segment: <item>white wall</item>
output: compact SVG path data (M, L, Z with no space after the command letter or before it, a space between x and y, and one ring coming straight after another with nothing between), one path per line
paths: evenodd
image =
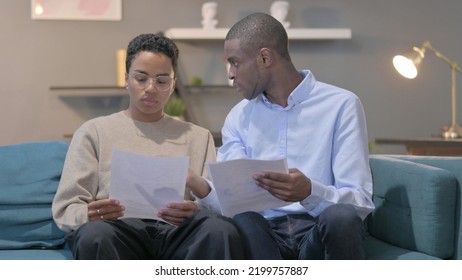
M319 80L340 86L355 92L362 100L366 113L370 138L385 137L427 137L439 132L439 128L450 122L450 69L445 63L428 53L418 78L411 81L400 77L392 67L391 60L394 54L428 40L447 57L462 63L462 33L459 29L462 25L462 0L429 1L424 0L388 1L354 0L289 0L291 7L289 18L293 27L352 28L352 40L324 41L305 41L290 43L293 59L298 67L311 69ZM0 50L2 54L0 74L0 126L1 130L0 145L32 141L63 139L63 134L73 132L84 120L122 108L115 102L102 109L100 100L82 98L64 99L49 90L49 86L92 85L114 85L116 81L115 68L115 50L124 48L130 39L139 33L161 31L174 27L200 27L200 8L203 1L189 1L173 0L165 1L137 0L123 1L123 20L110 22L30 20L30 0L2 0L0 4ZM193 76L201 76L205 83L222 84L226 82L224 68L221 60L222 42L194 44L179 42L182 66L187 80ZM218 27L229 27L237 20L252 12L269 12L271 1L234 1L218 0ZM378 152L401 152L398 147L379 147Z

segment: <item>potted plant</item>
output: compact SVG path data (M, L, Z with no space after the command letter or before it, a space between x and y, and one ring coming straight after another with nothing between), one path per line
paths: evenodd
M174 93L175 94L172 94L170 98L166 104L164 108L164 112L169 115L177 118L182 119L186 108L184 101Z

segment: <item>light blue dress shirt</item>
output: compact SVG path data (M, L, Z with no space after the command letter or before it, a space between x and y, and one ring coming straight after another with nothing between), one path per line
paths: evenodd
M287 108L273 104L262 94L252 100L243 100L234 107L227 116L222 130L223 144L218 150L218 161L223 161L241 158L264 159L272 159L287 158L288 168L297 168L312 181L312 193L304 200L281 208L264 210L262 214L267 218L275 217L291 213L307 213L315 217L332 204L341 203L353 205L363 220L374 208L372 197L372 179L368 158L368 140L364 110L358 97L351 92L316 80L309 70L300 71L304 78L297 88L289 95ZM203 203L211 203L212 199L204 198Z

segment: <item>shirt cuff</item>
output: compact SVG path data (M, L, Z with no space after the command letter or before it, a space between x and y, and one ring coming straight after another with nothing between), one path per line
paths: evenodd
M300 203L308 212L311 216L315 217L319 216L319 215L322 211L319 206L322 204L323 200L323 195L324 191L323 189L323 185L317 181L311 180L311 193L308 197L301 201L300 202Z
M204 177L203 177L211 188L211 190L208 195L202 198L197 197L192 191L191 195L195 198L198 203L198 205L200 205L216 213L221 214L222 214L221 207L219 206L219 202L212 181Z

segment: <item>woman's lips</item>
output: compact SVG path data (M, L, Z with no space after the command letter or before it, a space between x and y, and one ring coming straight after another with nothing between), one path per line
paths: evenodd
M146 106L150 106L150 107L154 106L157 102L153 99L147 98L143 98L142 101Z

